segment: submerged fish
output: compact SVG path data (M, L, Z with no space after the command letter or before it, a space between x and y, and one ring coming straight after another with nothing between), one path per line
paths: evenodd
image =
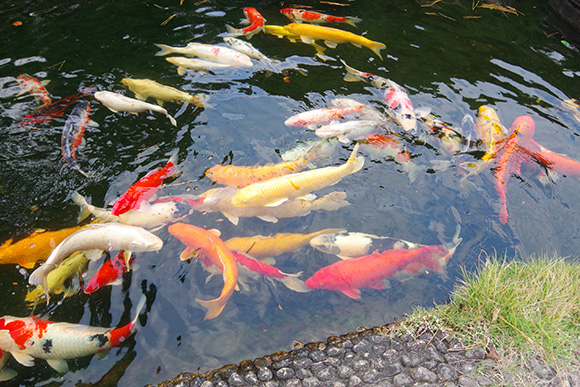
M337 121L343 118L358 116L362 116L368 107L363 104L357 104L359 105L345 106L336 106L327 108L315 109L302 112L289 117L284 123L287 126L307 126L322 125Z
M116 328L104 328L68 323L51 321L36 317L27 317L21 318L10 316L0 317L0 347L3 351L8 352L21 364L27 367L34 366L34 358L45 359L52 368L61 373L69 372L66 360L95 354L100 357L105 356L110 349L119 345L136 331L138 315L146 303L145 295L139 302L136 309L136 316L129 324Z
M148 110L154 111L165 115L175 127L177 126L177 122L172 116L168 114L167 110L160 106L124 96L117 93L106 91L99 91L94 94L94 97L113 112L127 112L135 114Z
M319 24L322 23L345 23L350 25L356 28L356 24L362 20L360 18L347 16L348 17L342 17L334 16L312 11L310 11L303 9L289 8L285 8L280 10L281 13L286 16L291 20L301 22L307 22Z
M51 99L48 92L44 86L50 82L50 80L40 81L36 78L32 77L27 74L20 74L16 79L22 90L18 95L20 95L28 92L28 93L32 94L41 106L45 106L51 104Z
M502 143L506 140L507 130L501 123L496 111L492 108L486 105L483 105L479 107L477 116L475 122L475 129L479 138L482 140L483 146L485 149L485 153L481 160L485 161L494 158Z
M200 72L206 72L218 69L226 69L234 67L227 64L214 62L206 60L201 59L178 57L169 57L165 59L168 61L168 62L177 66L177 72L180 76L186 74L187 70L192 70Z
M270 63L274 61L263 54L261 52L248 42L232 37L224 37L223 40L227 43L234 49L252 58L265 62L269 62Z
M17 372L15 370L8 368L5 367L8 361L11 357L10 353L0 349L0 382L7 381L12 379L17 376Z
M204 102L206 101L206 97L201 94L191 95L169 86L163 85L148 79L138 79L124 78L121 82L122 84L135 93L135 98L144 102L149 97L156 99L157 103L162 106L164 102L173 102L181 104L187 102L199 107L204 107Z
M228 32L225 36L244 36L250 39L254 35L262 31L264 27L266 21L263 17L255 8L251 7L247 7L242 10L247 19L250 25L247 27L241 29L237 29L230 26L226 24L226 28Z
M67 119L65 123L61 137L61 150L63 158L71 167L87 177L91 177L91 175L81 170L76 160L76 151L79 145L81 144L86 127L90 121L89 114L91 109L88 101L79 101Z
M105 286L121 284L122 277L130 268L126 263L123 253L119 253L119 254L106 261L98 270L87 282L83 289L86 294L92 293ZM129 264L132 264L134 260L134 255L129 259Z
M233 67L252 67L253 65L249 56L245 54L227 47L200 43L192 42L184 47L176 47L160 44L155 45L161 49L155 56L161 56L169 54L180 54L188 56L198 57L212 62L230 66Z
M332 123L320 127L315 130L315 134L321 138L325 138L336 137L341 143L349 144L353 141L368 134L381 127L381 122L374 120L351 120L346 122L336 123Z
M231 251L213 230L207 230L193 225L181 223L176 223L169 226L168 231L186 245L186 249L181 253L180 260L187 260L193 257L209 259L223 274L224 286L220 296L214 300L206 301L198 299L195 300L208 310L204 320L212 319L218 316L222 312L225 305L233 293L236 286L238 275L238 271L235 257Z

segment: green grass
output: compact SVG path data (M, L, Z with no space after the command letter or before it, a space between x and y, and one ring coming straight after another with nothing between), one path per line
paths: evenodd
M580 343L580 263L560 258L550 258L546 257L508 260L492 256L483 261L477 273L463 273L464 280L454 289L450 303L430 310L418 309L405 319L400 327L408 331L426 329L433 331L443 330L451 333L467 345L490 347L491 343L499 348L508 349L524 354L540 352L547 361L561 364L573 361L575 356L574 352Z

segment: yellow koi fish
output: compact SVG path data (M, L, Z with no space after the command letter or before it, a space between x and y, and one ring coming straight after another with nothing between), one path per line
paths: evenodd
M264 25L264 32L269 34L274 35L281 39L286 38L291 42L295 43L302 40L301 36L285 29L284 26L272 25ZM326 49L325 47L319 45L314 42L308 43L313 46L316 50L318 54L322 55Z
M36 263L44 261L51 253L54 248L70 235L83 228L79 226L55 231L51 231L39 230L34 232L29 236L14 243L12 239L8 240L4 244L0 246L0 264L17 264L28 269L33 268Z
M279 233L269 237L259 235L250 237L237 237L231 238L225 241L226 246L232 250L236 250L244 254L247 254L254 258L260 259L279 255L295 251L304 246L309 244L312 239L320 235L327 234L333 234L347 231L343 229L331 228L333 229L326 229L307 234L293 233Z
M315 40L323 40L326 45L331 48L335 48L338 43L350 43L358 47L364 46L370 49L382 60L382 57L379 51L386 48L385 44L373 41L363 37L344 30L316 25L296 23L292 23L284 26L284 29L294 35L299 35L304 43L310 43Z
M286 201L304 196L314 191L336 184L343 178L360 170L364 164L364 157L356 157L359 145L357 142L351 155L348 159L346 163L340 166L320 168L298 173L273 178L265 181L254 183L238 190L231 199L231 204L235 207L251 207L270 206L274 207L279 205Z
M206 101L206 97L201 94L192 95L169 86L163 85L148 79L140 79L124 78L121 82L122 84L135 93L135 98L144 102L149 97L156 99L157 103L162 106L164 102L173 102L181 104L187 102L199 107L204 107L204 102Z

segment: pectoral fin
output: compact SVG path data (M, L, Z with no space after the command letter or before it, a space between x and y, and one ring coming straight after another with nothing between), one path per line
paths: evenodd
M63 374L68 372L69 368L66 360L60 359L47 359L47 363L54 369L58 372Z
M383 280L372 283L367 286L373 289L385 289L387 288Z
M97 352L96 355L98 358L102 360L103 359L107 356L110 351L110 349L111 348L107 349L101 352Z
M359 299L360 297L360 293L358 289L350 289L348 290L342 290L343 293L349 297L355 299Z
M132 254L130 251L124 250L123 252L123 256L127 269L127 271L131 271L131 265L132 261L131 258Z
M239 221L239 217L233 215L228 213L222 212L222 213L232 224L237 225L238 225Z
M325 40L324 42L327 47L331 48L335 48L337 47L337 43L330 41Z
M285 198L278 200L274 202L270 203L264 206L267 207L276 207L282 204L287 201L288 201L288 198Z
M258 218L264 221L272 223L277 223L278 221L278 219L276 217L267 215L262 215L264 216L258 216Z
M94 250L90 250L86 251L85 256L91 261L95 261L101 258L102 254L103 254L103 250L97 249L92 249Z
M20 352L11 352L11 353L13 357L16 361L24 366L28 367L32 367L34 364L34 357L30 355Z
M310 44L314 42L312 39L306 36L300 36L301 41L307 44Z
M144 101L148 98L143 95L138 93L135 93L135 98L141 101Z

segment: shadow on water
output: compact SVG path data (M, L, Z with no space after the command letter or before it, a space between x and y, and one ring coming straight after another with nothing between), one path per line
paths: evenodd
M348 97L384 110L384 96L369 84L345 82L342 60L357 69L390 78L407 89L415 107L428 107L438 119L458 128L465 113L475 116L480 105L492 105L507 128L516 117L528 114L536 121L535 141L554 151L580 160L579 120L561 105L561 100L580 97L580 56L577 46L563 43L563 36L546 21L547 9L541 1L513 2L519 14L473 6L471 1L344 1L344 6L306 0L304 5L328 14L360 16L359 28L339 26L386 44L382 62L371 50L342 43L318 57L313 46L260 33L249 40L257 49L281 63L205 74L190 72L182 76L157 53L156 42L180 47L190 41L219 44L226 24L239 27L245 1L71 1L53 2L37 0L12 2L0 11L0 34L5 40L0 56L0 240L23 238L37 228L55 230L75 226L79 208L70 200L72 190L80 192L96 206L106 207L148 171L164 165L171 154L178 153L180 175L170 181L161 194L200 193L214 186L203 171L223 160L238 166L280 162L280 156L317 138L310 129L283 125L288 116L308 109L327 107L334 98ZM41 359L30 369L10 360L8 366L19 373L13 385L140 385L159 382L186 371L202 371L291 347L293 340L305 342L393 321L416 307L446 302L463 268L474 270L484 253L535 255L545 253L576 257L580 247L577 220L580 216L579 179L561 174L546 182L539 170L526 165L508 184L508 224L498 222L499 204L491 166L465 179L461 163L478 161L475 156L450 154L437 139L423 133L401 136L413 166L400 161L396 151L364 148L365 168L319 194L344 190L351 205L336 211L321 211L271 224L256 218L242 218L236 227L220 213L193 213L185 222L221 231L223 238L291 232L311 232L330 227L394 237L429 246L451 241L459 221L463 240L447 266L445 276L424 273L405 280L391 280L389 289L362 288L362 298L354 300L339 292L320 290L304 293L293 292L279 282L260 278L248 280L249 289L234 293L219 318L204 321L205 310L194 299L210 300L219 294L224 284L218 275L209 280L199 260L179 261L183 246L164 229L157 232L165 244L161 252L137 254L136 269L124 278L124 285L104 288L90 295L78 294L35 311L53 320L107 327L130 321L137 300L143 292L151 295L138 333L102 360L92 356L68 361L72 371L60 377ZM54 100L72 95L89 86L133 96L121 83L122 78L149 78L192 94L206 93L211 106L203 108L166 103L165 107L179 122L174 128L162 114L115 114L91 98L91 119L100 125L87 128L76 158L81 168L96 173L89 180L63 162L60 147L62 128L69 112L32 128L19 127L20 121L37 107L32 95L20 95L16 77L23 73L51 82L46 86ZM31 312L23 302L30 270L2 264L0 272L0 315L28 316ZM305 247L276 259L276 267L287 273L303 272L302 280L337 258ZM289 21L278 10L290 4L264 1L252 3L271 24L282 25ZM354 146L341 144L319 166L343 164Z

